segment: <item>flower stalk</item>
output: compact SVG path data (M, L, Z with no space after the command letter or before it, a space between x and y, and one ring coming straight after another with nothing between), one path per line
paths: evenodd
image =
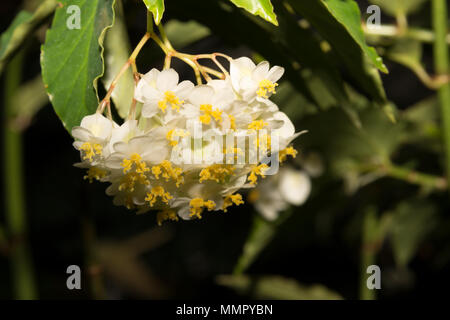
M432 0L432 15L433 27L435 35L434 50L435 72L439 75L445 75L449 73L449 60L448 49L446 40L447 32L447 23L448 21L446 0ZM450 83L447 83L439 88L438 93L441 111L441 116L443 128L443 137L445 149L445 165L447 180L447 182L450 182Z

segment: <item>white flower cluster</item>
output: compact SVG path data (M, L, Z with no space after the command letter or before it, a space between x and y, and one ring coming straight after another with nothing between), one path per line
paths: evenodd
M135 99L143 104L139 119L128 120L120 125L98 113L84 117L80 125L73 128L74 146L81 154L82 162L75 165L88 170L85 179L102 181L111 183L105 192L114 197L114 204L144 212L155 209L159 211L157 215L158 223L168 219L172 220L200 218L205 209L209 211L227 210L229 206L243 204L242 196L235 192L242 188L254 187L259 177L263 177L269 165L260 162L260 157L256 163L226 161L231 153L233 159L249 153L248 148L241 148L233 143L224 147L221 139L199 141L190 122L200 123L203 131L210 131L223 139L232 132L237 136L256 132L256 143L266 156L277 154L281 163L288 155L295 156L297 152L289 144L298 134L289 118L268 98L276 91L277 82L284 73L284 68L276 66L269 68L269 63L265 61L255 65L249 58L241 57L230 62L230 70L224 80L211 80L205 85L195 85L189 81L179 82L179 76L174 69L159 70L153 69L142 77L135 90ZM174 161L174 154L187 154L200 155L201 161ZM270 144L273 136L277 137L277 145Z

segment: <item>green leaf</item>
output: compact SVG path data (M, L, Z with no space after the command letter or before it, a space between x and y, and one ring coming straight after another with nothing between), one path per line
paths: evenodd
M94 113L98 105L97 88L97 79L103 75L103 42L105 30L112 25L113 17L113 6L114 0L63 0L62 7L57 9L52 23L52 27L48 30L41 54L41 65L44 83L46 86L49 97L57 114L60 118L65 128L70 132L73 126L79 125L84 116ZM81 29L69 29L66 24L68 16L66 12L67 6L73 4L79 5L81 12Z
M376 52L374 48L370 47L366 44L360 20L360 11L355 1L351 0L320 0L318 1L293 1L289 2L295 11L300 14L311 23L320 34L323 37L327 40L336 54L339 63L343 64L350 71L350 75L354 78L362 89L379 103L385 103L386 97L379 74L374 67L384 72L388 72L381 59Z
M165 31L167 36L174 47L175 48L183 48L193 43L202 39L211 34L211 31L206 27L193 20L186 22L181 21L177 20L169 20L164 26Z
M20 86L20 87L14 95L13 100L15 102L16 108L13 110L14 122L15 127L18 128L23 129L27 127L36 113L49 102L43 82L42 77L39 75L33 79Z
M163 16L165 9L164 0L143 0L144 3L149 11L152 12L156 26L157 24L158 26Z
M24 43L31 33L35 31L40 25L55 9L57 5L57 0L47 0L42 2L33 14L31 14L25 11L21 11L15 18L10 26L2 35L0 41L0 74L4 67Z
M246 10L252 14L259 16L275 25L278 25L276 14L274 12L273 7L270 0L229 0L233 3L238 7L242 8Z
M17 27L31 20L32 14L26 11L20 11L14 19L11 24L6 31L2 33L0 40L0 59L2 59L3 58L7 47L11 40L13 34Z
M406 267L416 253L419 246L425 238L433 229L437 225L436 208L431 203L423 201L416 200L414 201L401 203L396 209L393 214L392 224L390 228L391 240L395 261L399 267Z
M342 298L339 294L319 284L308 286L302 285L293 279L286 278L276 275L268 275L256 277L252 277L245 275L221 275L216 278L217 283L235 290L242 295L249 296L253 299L266 299L289 300L341 300Z
M383 11L393 16L401 15L415 12L419 10L428 0L370 0L370 2L376 5L380 6Z
M127 61L130 55L131 51L126 27L123 14L122 1L116 0L115 6L115 10L113 27L108 30L105 40L105 57L106 65L105 76L101 78L106 88L108 88L111 84L114 78L119 72L122 67ZM132 69L128 68L118 81L111 97L120 117L125 118L127 115L133 98L134 88L134 81Z

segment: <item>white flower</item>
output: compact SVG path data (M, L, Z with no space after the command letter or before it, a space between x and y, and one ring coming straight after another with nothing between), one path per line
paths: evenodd
M261 100L269 98L276 91L277 82L282 76L284 72L284 68L277 66L275 66L269 69L269 63L266 61L261 62L256 66L253 61L246 57L241 57L230 62L230 75L233 86L237 93L242 96L243 100L251 102L255 99Z
M142 115L147 118L152 117L158 113L166 114L170 114L174 111L179 111L188 95L194 86L191 81L183 81L179 83L179 78L178 74L174 69L170 69L159 71L156 69L152 69L151 71L144 75L137 85L135 96L136 100L144 104L142 110Z
M250 198L253 198L255 208L262 216L268 220L276 220L278 217L280 212L286 210L291 205L299 206L305 202L309 195L311 190L311 184L309 176L303 171L287 168L282 168L278 174L270 177L260 183L257 188L251 191Z
M279 162L284 162L288 156L295 157L297 152L289 143L299 135L290 120L269 98L275 92L276 82L282 75L284 69L280 67L269 68L269 63L263 62L257 66L247 58L240 58L231 62L230 76L222 80L211 80L205 85L194 86L190 81L179 82L179 77L174 69L160 70L153 69L142 77L135 90L135 99L143 104L139 119L128 119L120 126L98 114L85 117L80 126L73 129L74 145L80 151L83 162L76 165L88 170L85 179L109 182L106 193L114 198L113 203L135 210L140 213L152 210L161 210L157 215L158 225L164 220L201 218L204 212L224 210L243 203L242 196L237 192L243 188L253 188L263 179L268 168L261 160L272 155L278 155ZM272 218L290 203L298 204L306 199L310 186L296 173L287 175L283 173L277 178L269 177L260 184L264 193L257 207L265 215ZM251 135L252 143L247 139Z
M76 149L80 151L82 160L91 163L95 163L108 155L108 149L105 147L109 141L113 127L117 125L99 113L95 113L95 114L83 117L80 126L74 127L72 130L72 135L76 140L73 144Z

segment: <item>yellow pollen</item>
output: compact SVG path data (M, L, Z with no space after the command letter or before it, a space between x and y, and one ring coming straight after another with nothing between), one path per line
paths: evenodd
M150 171L146 164L142 159L140 155L135 153L130 156L130 159L123 159L121 165L123 168L123 173L125 174L122 178L121 183L119 186L119 191L125 190L130 192L134 191L136 183L147 185L150 183L146 175L146 173Z
M144 200L149 202L150 207L154 207L153 206L159 197L163 202L167 204L169 200L173 198L168 192L165 192L164 188L160 186L156 186L151 189L151 192L147 192L147 196Z
M204 181L205 180L212 180L217 182L218 183L224 183L227 178L232 175L235 169L232 165L216 164L209 166L206 168L202 169L199 175L200 177L199 181L200 183Z
M175 211L173 210L167 209L157 213L157 223L160 227L162 224L162 222L167 220L178 221L179 219Z
M95 155L101 155L103 147L100 144L88 142L86 142L82 144L80 148L83 152L84 153L83 158L83 160L88 160L91 162L92 162Z
M195 198L190 201L190 217L194 217L195 215L198 219L202 219L201 214L204 208L207 208L208 212L214 209L216 205L214 201L211 200L205 201L201 198Z
M278 84L266 79L264 79L259 82L259 87L256 93L259 96L267 99L268 97L268 93L274 94L276 93L275 89Z
M178 167L172 167L171 161L165 160L158 165L152 167L152 172L157 180L161 177L160 176L166 180L167 181L169 181L169 179L174 179L172 180L176 181L176 186L179 187L179 185L183 183L182 169Z
M258 175L265 179L264 171L268 169L268 168L267 164L259 164L261 165L256 165L252 168L249 177L248 175L248 180L249 180L251 185L255 185L257 181L258 178L257 177Z
M230 124L230 128L233 130L237 130L236 129L235 117L233 115L229 115Z
M107 175L107 171L96 167L92 167L88 169L87 173L88 174L83 177L86 181L87 178L91 184L94 180L100 180L106 176Z
M279 162L284 162L287 158L288 155L293 156L291 157L295 158L298 152L291 146L279 151Z
M248 125L248 129L253 130L260 130L264 128L264 127L268 125L268 123L261 119L262 120L257 120L253 121Z
M183 100L179 100L179 98L171 91L166 91L164 94L164 99L158 102L158 106L164 113L166 110L168 105L166 104L170 104L172 109L174 110L176 109L178 113L179 111L181 106L184 102Z
M178 141L173 139L173 136L185 137L190 135L191 134L187 131L182 129L173 129L169 131L168 131L166 135L166 138L171 146L176 146L178 143Z
M233 204L239 206L240 204L244 204L244 200L243 202L242 197L240 194L233 194L226 196L224 199L224 201L222 209L225 212L227 212L227 208L233 205Z
M210 123L213 117L216 122L221 123L222 121L222 111L217 108L214 111L212 105L208 104L204 104L200 105L200 111L204 111L204 114L199 117L199 119L202 123L206 124L210 124Z

